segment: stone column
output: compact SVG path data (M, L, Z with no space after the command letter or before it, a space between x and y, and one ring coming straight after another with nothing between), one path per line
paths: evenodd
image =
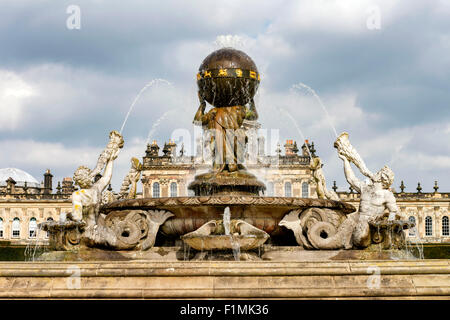
M282 182L282 181L277 180L275 181L274 182L274 196L284 196L284 186Z
M169 195L168 183L169 183L168 179L162 179L161 178L160 183L161 188L160 193L161 191L160 196L163 197L168 197Z
M441 237L442 235L441 216L439 211L440 207L438 206L434 206L434 211L433 216L434 216L433 220L435 220L435 233L432 235L436 237Z
M425 218L423 215L423 211L421 206L418 206L417 209L417 214L418 222L417 220L418 225L417 227L418 233L421 239L423 239L425 234L425 229L424 231L425 225Z
M178 181L177 179L178 189L178 195L181 196L186 196L186 181L183 179L179 179Z

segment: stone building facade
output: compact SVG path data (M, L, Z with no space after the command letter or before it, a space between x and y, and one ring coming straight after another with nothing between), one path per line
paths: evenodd
M64 178L62 182L59 182L55 193L52 184L52 175L49 169L44 174L44 179L42 183L38 183L36 179L29 174L22 170L14 168L0 169L0 245L3 243L7 245L26 245L38 239L45 242L48 238L46 232L39 232L38 227L39 223L49 220L58 220L61 212L71 212L71 195L74 190L73 183L71 178Z
M188 189L189 183L194 180L195 175L208 171L210 167L208 158L200 147L195 156L184 156L183 151L176 155L176 146L173 142L165 143L162 156L159 152L160 148L155 141L147 146L146 154L143 159L143 169L142 173L143 197L161 197L186 196L192 194ZM311 185L311 171L309 167L310 157L304 154L299 155L296 143L289 139L285 145L285 154L281 155L281 148L275 156L264 155L260 149L256 159L245 164L248 170L254 174L267 185L266 195L279 196L309 197L315 194L315 187Z

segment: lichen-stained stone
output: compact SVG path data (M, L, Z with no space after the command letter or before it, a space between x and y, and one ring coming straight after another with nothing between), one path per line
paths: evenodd
M341 298L404 298L408 299L437 298L450 298L450 260L383 261L375 260L357 261L327 261L279 262L263 261L253 262L203 261L198 262L170 261L103 261L81 262L77 261L61 262L0 262L0 298L75 298L79 299L96 298L168 298L296 298L300 299ZM378 275L370 271L378 270L379 282L369 285L370 277Z

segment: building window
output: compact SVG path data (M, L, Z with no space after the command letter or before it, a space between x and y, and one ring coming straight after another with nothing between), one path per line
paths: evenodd
M12 237L15 238L19 238L20 236L20 222L19 218L14 218L12 224Z
M413 236L417 235L415 233L416 227L409 229L409 236ZM414 216L410 216L408 219L410 222L415 224L416 221Z
M291 197L292 195L292 187L290 182L286 182L285 185L285 197Z
M48 222L53 221L53 218L51 217L50 216L47 220ZM47 239L49 237L49 233L47 230L46 235Z
M269 182L267 185L267 195L270 196L274 196L274 184L273 182Z
M37 227L37 223L35 218L31 218L29 224L29 236L30 238L34 238L36 237Z
M159 198L160 196L160 184L158 182L154 182L153 185L153 194L152 192L153 198Z
M307 182L303 182L302 185L302 198L308 198L309 196L309 184Z
M433 234L432 217L428 216L425 219L425 235L428 236L432 236Z
M170 185L170 196L173 197L177 197L177 184L176 182L172 182Z
M448 236L450 235L449 224L449 218L448 216L444 216L442 219L442 236Z
M4 219L0 218L0 238L3 238L3 220Z

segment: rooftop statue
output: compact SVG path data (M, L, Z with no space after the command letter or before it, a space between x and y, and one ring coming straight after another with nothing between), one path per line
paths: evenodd
M316 184L316 192L319 199L327 199L339 201L339 198L337 194L333 191L327 189L326 184L325 177L323 173L322 167L323 165L321 159L318 157L313 157L311 160L310 168L312 172L313 178Z

